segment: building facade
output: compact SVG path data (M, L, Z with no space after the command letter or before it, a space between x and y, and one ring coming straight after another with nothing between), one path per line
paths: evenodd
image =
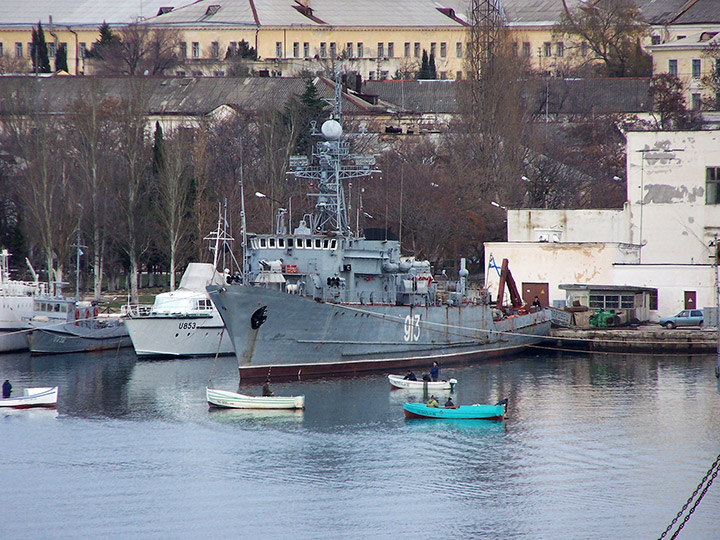
M720 131L687 132L631 132L627 134L627 200L623 209L595 210L557 210L525 209L508 211L508 243L485 243L487 264L507 258L517 283L522 283L522 290L547 290L548 305L565 306L566 294L559 285L586 284L609 286L632 286L658 290L656 302L651 306L639 306L651 321L687 308L716 307L717 237L720 233ZM487 273L487 283L491 290L497 290L498 276L491 268Z

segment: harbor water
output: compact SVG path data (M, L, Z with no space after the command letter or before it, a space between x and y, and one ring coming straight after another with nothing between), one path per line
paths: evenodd
M391 390L385 374L272 383L276 395L306 394L305 412L209 410L204 396L209 377L216 388L238 391L237 366L233 357L139 361L130 348L117 352L32 358L28 353L0 355L0 378L12 381L15 394L30 386L60 386L57 410L0 411L0 530L3 538L25 539L130 538L159 539L236 538L510 539L519 540L659 539L720 453L720 402L714 355L700 357L584 354L528 355L502 361L441 370L441 377L459 380L453 398L457 404L490 403L508 397L508 416L503 422L404 420L401 404L423 396ZM677 538L687 540L720 539L720 483L717 479ZM240 386L240 392L259 394L261 385Z

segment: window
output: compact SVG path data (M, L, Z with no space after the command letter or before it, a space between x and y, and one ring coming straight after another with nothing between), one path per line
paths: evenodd
M179 52L180 58L187 58L187 43L182 41L179 45Z
M591 294L589 300L590 308L601 309L620 309L620 296L615 294L609 294L605 295L601 294ZM634 297L630 296L631 300Z
M434 57L436 56L436 43L432 43L431 41L430 48L430 52L429 54Z
M385 70L382 70L380 74L380 80L384 80L388 79L389 75L389 72Z
M518 43L516 42L512 42L511 45L511 50L512 56L518 56L518 49L519 51Z
M361 42L360 41L357 45L357 56L361 59L364 55L363 47L363 43Z
M631 309L635 308L635 304L634 302L635 298L634 295L621 295L621 308L626 309Z
M337 54L337 46L335 42L331 42L333 43L330 43L330 57L334 59L336 58Z
M708 167L706 170L706 205L715 205L720 204L720 167Z
M463 49L462 44L462 42L456 42L456 57L458 58L462 58Z
M200 47L199 42L192 42L192 58L196 58L196 59L200 57Z
M439 77L442 81L443 80L447 79L447 72L445 71L440 71L439 73Z
M461 71L457 71L456 76L456 80L462 80L463 74L463 72Z
M346 54L348 58L352 58L354 52L353 43L349 42L346 47Z
M23 48L22 43L15 42L15 55L18 59L23 57Z
M563 57L564 55L564 43L562 42L557 42L556 45L556 56L559 57Z
M668 73L673 76L677 77L678 71L678 63L677 59L672 59L668 60Z
M414 45L414 56L415 58L419 58L421 57L421 53L420 44L419 42L415 42Z
M701 74L701 60L699 59L692 59L692 77L695 78L700 78Z
M219 56L219 43L216 41L212 42L211 43L211 57L214 58L218 58Z
M298 58L300 53L299 48L299 42L294 42L293 45L293 56L294 58Z
M384 57L384 43L380 42L377 45L377 57L379 58Z
M4 56L4 47L2 42L0 42L0 57ZM83 45L85 44L80 44Z
M86 45L86 43L80 41L79 46L79 57L81 58L85 58L87 50ZM2 56L2 44L0 44L0 56Z
M548 57L552 56L552 51L551 42L545 42L543 45L543 55L544 57Z
M175 72L175 75L179 77L184 77L186 74L186 72L180 70Z
M375 76L375 71L369 71L369 76L367 77L371 80L374 80Z
M445 58L447 55L447 43L443 42L441 42L440 47L440 56L441 58Z
M276 42L275 55L277 58L281 58L283 56L282 43L283 42Z
M321 42L320 45L320 57L325 58L327 55L327 47L325 42Z
M225 75L224 71L217 71L217 70L213 72L213 76L216 77L224 77Z
M390 42L387 46L387 56L390 58L394 58L394 43Z
M231 41L229 44L228 50L230 54L230 56L235 56L237 53L238 48L237 47L237 42Z
M49 42L48 44L47 42L48 52L48 57L53 59L56 55L57 50L56 45L54 42Z
M310 56L310 49L309 42L304 42L303 45L303 54L304 58L309 58Z
M693 93L691 96L691 109L694 110L700 110L702 102L701 95L700 93Z
M411 57L410 56L410 43L408 42L407 41L404 45L404 56L407 58Z
M531 47L530 42L523 42L522 50L523 54L523 57L529 58L531 55Z

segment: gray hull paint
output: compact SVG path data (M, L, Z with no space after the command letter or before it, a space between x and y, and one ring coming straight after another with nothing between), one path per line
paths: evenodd
M68 324L56 329L40 328L32 331L30 339L30 349L32 354L59 354L98 351L133 346L124 324L106 328L90 328Z
M228 329L236 351L241 378L265 377L270 369L273 376L301 376L383 370L413 366L428 366L434 358L444 365L472 361L482 357L500 357L519 352L528 346L541 342L550 330L550 313L544 310L493 322L491 306L479 304L421 307L382 305L339 304L316 302L309 298L263 288L229 285L208 288L211 298L218 308ZM251 330L250 317L261 306L267 306L267 319L258 330Z

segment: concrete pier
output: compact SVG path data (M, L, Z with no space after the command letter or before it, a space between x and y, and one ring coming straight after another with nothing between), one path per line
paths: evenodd
M686 353L711 354L717 352L717 330L713 328L677 328L669 331L658 325L646 325L635 328L578 329L562 328L551 328L549 343L564 350L573 350L619 352Z

